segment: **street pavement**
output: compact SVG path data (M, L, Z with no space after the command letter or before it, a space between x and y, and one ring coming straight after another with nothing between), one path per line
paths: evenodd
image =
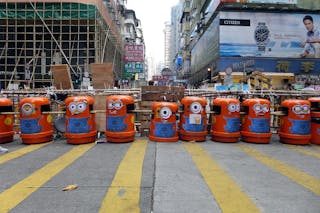
M18 137L14 142L0 145L10 151L0 154L0 213L8 212L19 213L74 213L114 212L175 213L212 213L242 213L258 212L275 213L320 213L320 146L313 145L307 146L294 146L278 143L278 135L274 135L270 144L252 144L241 142L228 144L214 142L209 139L205 142L197 143L193 142L159 143L150 141L146 138L138 138L132 143L95 143L83 145L69 145L62 139L39 145L23 145ZM70 191L63 191L63 188L72 184L78 184L78 188Z

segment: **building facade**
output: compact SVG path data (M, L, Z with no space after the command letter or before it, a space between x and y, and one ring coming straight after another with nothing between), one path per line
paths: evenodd
M180 40L181 42L180 35L180 19L182 11L182 2L179 2L177 5L171 8L171 38L170 51L170 55L171 63L169 67L170 69L175 71L175 72L180 68L181 62L181 57L179 52L180 46Z
M134 82L134 85L131 86L139 86L139 81L144 81L148 78L147 73L148 71L147 62L145 59L145 46L141 21L137 18L134 10L125 9L125 23L124 28L122 32L123 39L125 44L124 59L124 68L122 73L122 77L126 82L130 81L131 83Z
M53 64L68 64L71 74L73 80L81 78L82 73L87 71L88 64L93 63L103 63L110 62L114 63L114 77L120 78L123 54L123 42L121 36L121 27L123 14L124 2L119 0L115 1L98 0L86 1L70 1L66 0L60 1L22 1L8 0L4 1L0 1L1 9L0 24L0 49L1 47L0 70L1 88L8 88L10 84L26 85L33 87L51 86L52 78L49 67Z
M275 87L281 86L292 75L296 76L296 79L303 79L306 75L311 76L309 79L319 79L319 71L320 62L316 55L316 50L313 45L309 46L310 54L306 57L302 59L301 54L306 47L301 47L301 42L305 41L308 34L303 22L303 18L308 15L313 17L315 28L319 28L320 18L318 9L313 7L313 10L302 8L298 1L292 1L292 0L270 3L270 1L250 1L226 0L222 1L216 0L195 0L191 2L189 14L185 7L181 20L184 23L190 23L190 36L184 40L186 41L180 50L184 51L189 50L191 57L189 80L189 84L194 85L199 85L208 82L215 81L219 75L227 73L234 75L238 73L239 77L234 77L233 82L238 83L248 80L248 76L253 72L260 72L272 76L277 76L278 81L273 83ZM283 76L282 80L279 76Z
M191 53L190 50L191 32L191 1L189 0L184 0L182 4L182 11L180 21L180 37L181 35L180 42L180 47L179 54L182 59L182 62L178 70L178 77L181 79L189 79L190 75L191 75L190 68Z
M105 63L112 63L114 80L119 80L123 78L124 62L124 50L125 44L130 43L144 44L143 32L140 21L134 16L134 11L126 9L126 0L99 0L79 1L69 0L37 1L39 0L23 1L8 0L4 1L0 1L1 8L0 23L0 88L19 88L23 87L32 88L52 86L53 82L53 77L51 71L51 65L58 64L67 64L70 71L71 78L76 88L79 87L84 73L90 76L89 64L96 63L100 64Z
M171 63L171 53L170 49L171 41L171 31L172 29L171 22L167 22L165 23L164 34L164 65L169 68Z

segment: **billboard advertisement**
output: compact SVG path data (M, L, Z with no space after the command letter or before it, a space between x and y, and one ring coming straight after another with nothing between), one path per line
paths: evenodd
M142 44L125 44L124 51L124 61L127 62L144 62L144 45Z
M231 57L235 56L242 57L252 56L250 57L265 57L288 58L320 58L320 35L318 30L320 26L320 15L316 14L295 14L273 13L260 13L238 12L220 12L220 57Z
M262 3L279 4L297 4L297 0L221 0L221 2L226 3Z

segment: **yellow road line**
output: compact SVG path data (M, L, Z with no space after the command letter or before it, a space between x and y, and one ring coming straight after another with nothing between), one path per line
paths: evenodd
M312 145L312 148L314 148L318 150L320 150L320 145Z
M241 213L245 213L249 212L251 213L260 212L260 211L253 202L241 189L223 169L203 150L199 144L193 143L184 143L184 146L191 156L215 198L223 213L235 213L233 212Z
M307 155L317 158L319 158L320 160L320 153L318 152L313 151L305 149L305 148L293 145L286 145L287 148L291 149L304 154Z
M128 212L133 213L140 212L140 187L141 183L142 173L144 158L148 141L146 140L136 140L131 146L122 160L120 164L110 187L101 205L99 212L103 213L108 212L126 213Z
M19 182L0 194L0 212L7 212L14 208L21 202L37 190L54 176L60 172L80 157L91 148L95 145L93 144L87 144L85 145L80 145L72 149L68 152L36 171L32 174Z
M51 143L43 143L41 144L27 145L26 147L18 149L18 150L11 152L5 154L0 156L0 164L2 164L8 161L19 157L28 153L36 150Z
M308 189L317 195L320 195L320 180L312 176L297 169L286 164L281 161L268 156L265 154L255 149L243 144L239 144L238 147L249 155L253 157L264 164L290 179L296 183Z

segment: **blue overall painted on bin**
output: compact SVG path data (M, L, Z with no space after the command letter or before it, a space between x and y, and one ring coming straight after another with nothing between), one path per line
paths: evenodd
M91 130L91 126L89 125L88 124L88 120L91 118L67 118L68 122L68 132L71 133L87 133Z
M125 121L126 115L122 116L108 116L107 119L106 128L108 131L115 132L121 132L127 129L128 128L128 124L125 123Z
M190 124L190 118L188 116L184 116L185 120L186 120L186 124L183 125L183 129L186 131L193 132L201 132L205 130L204 119L201 119L201 123L199 124Z
M310 134L311 128L311 122L306 120L300 120L288 119L290 120L292 125L290 129L290 133L292 134L305 135Z
M251 122L251 126L249 127L251 132L256 133L269 133L270 131L270 119L266 118L253 118L249 117L249 118Z
M163 138L167 138L174 137L175 133L174 126L175 123L163 123L155 122L155 126L154 135L157 137Z
M235 132L239 132L240 128L240 119L238 118L234 118L224 117L224 118L226 121L226 125L224 127L225 131L231 133Z
M39 122L40 118L35 118L37 119L22 119L20 120L21 124L21 133L26 134L32 134L41 132L42 128L43 127L39 125Z

